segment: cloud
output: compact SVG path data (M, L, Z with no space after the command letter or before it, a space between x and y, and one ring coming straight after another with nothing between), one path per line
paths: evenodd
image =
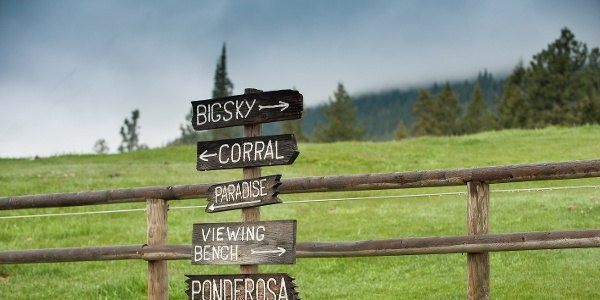
M600 45L596 28L600 27L598 2L530 1L371 1L359 2L337 1L143 1L114 1L86 2L71 0L57 2L8 0L0 2L0 114L0 156L50 155L68 152L90 153L96 139L105 138L114 151L120 142L118 129L134 109L140 109L141 141L155 148L175 138L192 101L211 97L215 66L223 43L227 43L228 71L238 95L248 86L269 91L296 87L304 96L306 107L323 102L333 93L338 82L342 82L351 94L382 88L424 84L434 80L463 79L485 69L493 73L510 71L520 59L527 60L559 36L561 27L568 27L591 48Z

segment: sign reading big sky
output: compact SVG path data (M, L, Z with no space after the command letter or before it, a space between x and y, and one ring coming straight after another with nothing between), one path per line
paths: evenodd
M302 114L303 106L303 97L298 91L290 90L280 90L250 94L246 94L208 100L194 101L192 103L193 116L191 121L195 130L203 130L220 128L243 125L257 124L287 120L300 119Z

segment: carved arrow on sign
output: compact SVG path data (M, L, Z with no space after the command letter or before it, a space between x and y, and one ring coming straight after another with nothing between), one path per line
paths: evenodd
M279 111L283 111L289 107L291 105L287 102L279 101L279 104L277 105L268 105L262 106L264 105L259 105L259 110L274 108L280 108L281 106L281 110Z
M218 156L217 155L217 153L208 153L208 150L206 150L201 154L200 154L198 158L203 161L204 161L208 162L210 157Z
M225 208L238 208L254 206L251 204L257 204L261 202L261 200L255 200L253 201L242 202L234 203L217 205L213 203L209 204L209 205L206 210L208 212L215 212L217 208L219 211L224 210L228 210Z
M286 251L284 248L280 247L278 247L277 250L257 250L251 249L251 254L277 254L278 252L278 256L279 256L283 255Z

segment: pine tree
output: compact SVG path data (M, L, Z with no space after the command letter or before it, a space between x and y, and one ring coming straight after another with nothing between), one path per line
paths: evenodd
M192 127L191 122L193 115L193 109L192 107L186 116L186 123L180 126L181 136L171 143L172 145L191 144L195 144L199 141L211 140L211 134L213 139L220 139L233 138L239 133L239 129L233 128L228 128L216 129L208 131L197 131ZM228 78L226 66L226 45L223 43L221 55L218 59L214 77L214 85L212 93L212 98L218 98L231 96L233 92L233 84L229 78Z
M223 43L222 52L217 64L214 77L214 87L212 93L212 98L219 98L231 96L233 95L233 83L229 78L227 74L227 68L226 45ZM232 128L224 128L212 130L212 138L215 140L233 138L240 134L240 130L239 127L234 127Z
M355 124L356 120L357 107L353 103L351 98L345 89L342 83L339 83L337 89L334 93L334 99L329 98L329 103L322 107L322 111L328 121L327 127L320 122L315 130L314 137L317 142L323 142L327 143L332 142L356 140L360 140L364 131L363 127Z
M100 154L104 154L108 153L110 149L106 140L104 139L100 139L95 143L93 148L95 153Z
M458 123L461 112L460 104L459 104L457 95L453 91L451 87L449 82L446 82L444 88L437 96L437 101L439 104L439 108L440 108L436 117L440 125L441 130L443 135L453 135L458 134Z
M600 52L599 48L592 48L588 57L588 63L584 77L586 80L585 89L584 93L585 97L583 101L581 110L583 111L581 124L587 124L600 123Z
M122 138L122 142L118 149L119 152L130 152L145 149L148 147L139 143L139 131L138 120L140 115L139 110L135 109L132 113L131 120L126 118L124 121L124 125L120 129L120 134Z
M494 116L488 108L483 96L483 94L479 84L476 84L473 89L471 100L464 115L460 121L460 132L463 134L470 134L494 129Z
M400 120L394 132L394 139L397 140L401 140L407 138L408 136L407 130L402 120Z
M413 124L412 129L412 136L416 137L420 136L431 135L438 136L443 135L437 115L439 115L439 104L434 96L431 95L429 91L425 89L421 89L415 103L413 112L415 116L416 120Z
M186 116L186 120L189 121L184 124L180 125L180 129L181 135L176 140L171 143L171 145L178 145L195 144L200 141L205 141L210 140L210 135L209 131L197 131L192 127L191 122L193 115L193 107Z
M533 112L525 91L525 82L526 70L521 61L513 70L507 81L504 88L504 92L501 98L496 100L497 120L497 124L499 128L507 129L512 128L531 128L533 125Z
M534 126L539 127L550 125L577 125L582 118L582 102L585 97L583 93L585 86L584 71L588 54L587 47L584 43L577 41L573 33L565 27L561 32L561 36L540 53L534 56L529 69L527 81L529 101L532 105L535 112L533 120Z
M295 138L297 142L308 142L308 138L304 132L303 133L302 125L302 121L303 120L300 119L296 120L292 120L280 122L281 130L282 133L289 134L294 134Z

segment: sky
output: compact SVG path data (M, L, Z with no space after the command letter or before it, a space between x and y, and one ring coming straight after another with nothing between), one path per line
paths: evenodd
M95 141L105 139L114 154L122 141L118 131L133 110L139 109L140 141L152 148L164 146L178 136L193 101L211 98L216 65L224 43L227 50L227 72L234 85L234 95L243 94L245 87L265 90L295 89L303 94L305 107L315 106L328 100L341 82L351 95L384 89L422 86L435 82L470 79L485 70L496 76L507 75L520 60L525 63L559 37L562 28L567 27L589 48L600 47L600 1L512 0L499 1L463 0L448 1L440 0L405 1L389 0L351 1L292 0L232 1L196 0L160 1L125 0L88 1L70 0L0 0L0 157L9 158L93 153Z

